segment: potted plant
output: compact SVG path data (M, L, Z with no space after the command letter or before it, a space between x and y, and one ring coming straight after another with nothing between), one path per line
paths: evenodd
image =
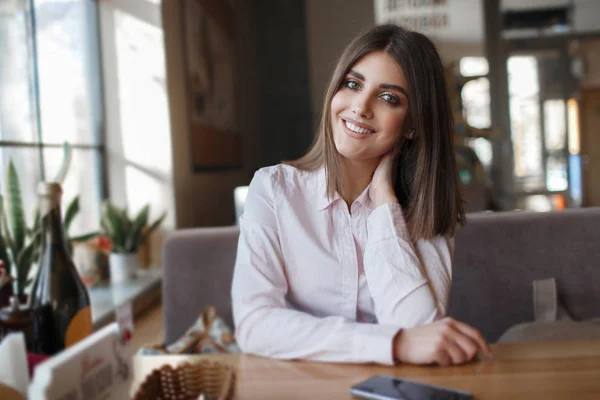
M111 239L112 243L111 252L109 256L110 275L112 282L121 282L133 279L139 266L139 259L138 250L140 245L145 242L148 238L160 225L166 217L166 211L148 227L148 222L150 210L150 205L145 205L132 220L129 216L126 208L120 208L107 201L103 205L102 209L101 226L105 235Z
M38 261L41 242L40 230L41 226L41 220L39 209L35 209L33 226L29 228L27 224L22 200L20 180L12 159L9 161L6 178L6 198L0 195L0 261L4 262L6 275L12 276L14 283L13 293L18 295L19 299L22 303L26 302L25 290L31 282L30 274L31 270ZM72 221L79 212L79 196L76 196L67 206L63 221L64 230L67 235ZM71 157L71 147L65 142L63 146L63 161L60 169L54 181L63 182L69 169ZM71 250L73 242L88 240L98 235L98 231L75 237L68 236L68 246Z

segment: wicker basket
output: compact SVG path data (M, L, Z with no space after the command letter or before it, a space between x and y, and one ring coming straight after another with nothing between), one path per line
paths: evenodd
M206 400L228 400L233 399L234 385L234 371L230 366L217 362L203 360L196 363L184 363L175 367L166 365L154 370L145 379L134 396L134 400L185 400L198 399L202 393Z

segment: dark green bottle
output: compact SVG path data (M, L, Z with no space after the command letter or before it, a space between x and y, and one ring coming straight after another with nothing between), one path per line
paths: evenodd
M91 334L93 329L89 296L86 288L82 281L67 249L63 228L60 207L62 192L61 184L43 182L38 185L42 233L41 246L38 272L35 280L30 299L30 305L34 314L34 334L32 351L39 354L53 355Z

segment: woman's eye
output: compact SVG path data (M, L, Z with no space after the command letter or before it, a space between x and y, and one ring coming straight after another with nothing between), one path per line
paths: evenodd
M347 80L346 83L346 87L347 87L352 90L356 90L360 89L360 84L357 82L353 80Z
M380 96L383 100L393 105L396 105L400 103L400 99L395 95L385 92L387 93L382 93Z

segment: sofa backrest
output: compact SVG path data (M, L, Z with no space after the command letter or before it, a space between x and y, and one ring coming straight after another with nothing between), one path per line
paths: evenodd
M600 316L600 208L586 208L543 213L523 212L507 212L469 215L467 224L456 234L456 248L453 269L453 281L448 314L457 319L476 326L489 341L495 342L503 332L515 324L533 320L533 280L555 277L559 298L576 319L586 319Z
M532 283L535 279L555 277L559 295L565 306L576 319L585 319L600 316L600 208L588 208L545 213L513 212L468 215L468 223L457 232L453 272L453 282L448 314L481 330L487 340L494 342L507 329L515 324L533 320ZM213 305L228 324L233 327L230 291L239 233L237 226L214 228L200 228L176 231L167 239L163 253L164 276L163 285L163 297L166 344L179 338L194 321L205 306Z

